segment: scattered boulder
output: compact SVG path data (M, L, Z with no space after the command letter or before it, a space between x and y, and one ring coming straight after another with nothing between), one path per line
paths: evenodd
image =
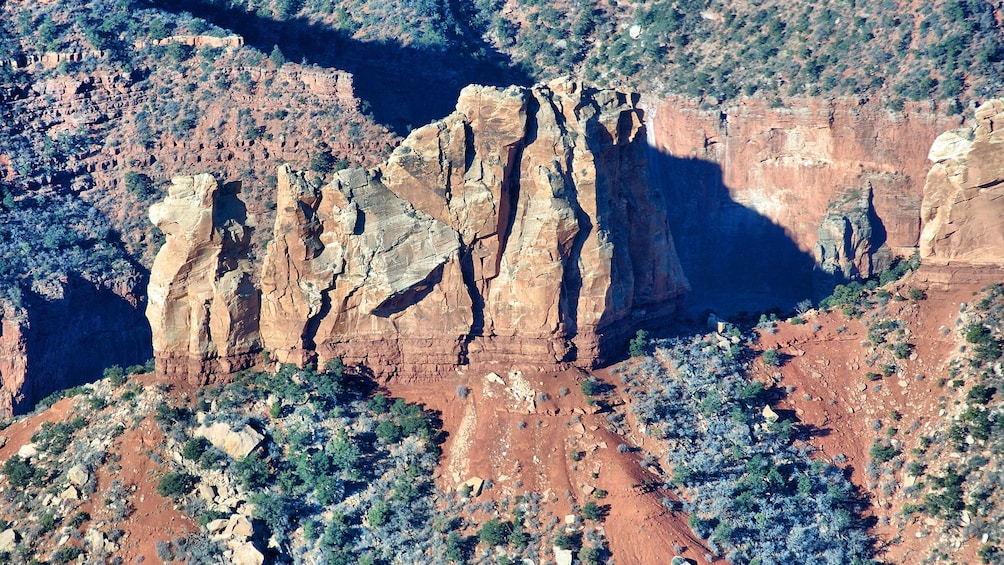
M573 561L573 553L571 549L562 549L556 546L553 546L553 553L554 551L556 565L572 565Z
M67 471L67 480L73 485L80 487L84 486L90 480L90 474L87 468L81 464L76 464Z
M18 449L17 455L23 459L30 459L38 456L38 450L36 444L32 443L29 443L22 446Z
M79 500L80 496L79 492L76 487L71 485L69 486L60 494L60 498L65 501L74 500Z
M9 528L0 533L0 552L13 553L20 538L19 534L14 530Z
M239 514L235 514L230 517L223 532L224 536L246 539L254 537L254 528L250 519L246 516Z
M261 433L246 424L240 430L233 430L227 423L217 422L209 426L198 426L192 434L196 437L203 437L234 459L244 458L260 445L264 437Z
M778 421L780 417L776 412L772 410L770 405L763 407L762 414L764 418L767 423L772 424Z
M485 482L482 478L475 476L462 483L461 487L469 487L470 496L473 497L479 496L481 493Z
M265 558L261 551L252 543L246 542L232 542L227 545L232 549L231 563L234 565L263 565Z

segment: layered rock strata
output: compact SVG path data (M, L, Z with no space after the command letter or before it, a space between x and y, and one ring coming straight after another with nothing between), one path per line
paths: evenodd
M210 174L174 178L165 199L150 208L150 220L165 233L166 241L157 256L151 271L146 312L152 331L154 353L159 372L184 376L199 382L207 375L230 372L249 365L252 354L260 350L258 326L259 292L252 283L252 269L247 253L251 228L243 203L236 197L241 185L237 183L221 185Z
M921 211L923 225L920 241L920 254L925 264L942 265L1004 266L1004 157L1004 100L990 100L976 110L974 127L954 130L941 134L932 145L927 157L933 164L926 181Z
M279 168L276 228L261 269L260 343L279 360L301 363L313 357L365 364L377 374L432 374L469 362L592 363L622 347L635 327L673 312L688 289L670 234L661 195L647 184L643 116L631 95L586 89L574 82L561 80L529 89L470 86L462 91L454 114L413 132L381 168L341 171L324 187L286 166ZM201 355L204 349L161 340L154 343L159 356Z

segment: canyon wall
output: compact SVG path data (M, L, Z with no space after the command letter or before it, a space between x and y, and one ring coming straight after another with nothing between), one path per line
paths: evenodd
M225 311L224 318L247 320L241 329L259 325L261 345L282 362L340 357L350 364L363 363L377 374L432 375L469 362L596 363L623 348L635 328L674 313L688 289L667 223L665 201L646 181L644 118L633 95L588 89L572 81L560 80L530 89L470 86L462 91L454 114L413 132L380 168L344 170L324 187L286 166L279 168L275 232L260 270L261 310ZM190 286L211 284L221 271L210 268L179 277L176 269L195 248L215 245L216 223L211 229L166 230L168 242L159 254L151 281L150 315L159 370L171 371L183 365L194 379L209 359L240 359L244 352L208 346L203 328L212 321L195 320L193 304L166 321L163 296L191 296ZM185 214L216 218L205 198ZM160 264L170 264L169 277L159 276ZM198 305L217 300L200 293ZM157 207L150 212L155 221L162 216Z
M919 244L924 180L930 164L924 158L937 134L959 125L961 118L935 115L918 106L897 114L874 102L851 100L791 100L786 107L771 107L766 101L746 99L725 108L702 109L692 101L673 98L648 103L651 175L668 197L670 223L684 268L694 288L687 305L694 311L711 307L723 312L758 311L774 306L787 309L799 300L824 294L846 274L867 274L882 268L892 254L909 255ZM829 264L829 273L818 266Z

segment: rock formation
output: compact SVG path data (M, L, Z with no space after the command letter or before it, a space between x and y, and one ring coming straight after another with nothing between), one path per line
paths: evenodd
M0 418L5 419L10 418L13 413L13 407L25 398L24 389L27 375L28 355L23 328L24 322L15 318L13 313L7 313L0 318Z
M841 280L871 277L891 265L892 255L885 243L885 231L872 206L873 191L870 185L862 189L852 190L842 195L831 203L820 224L818 238L814 251L817 268L823 273Z
M259 293L252 283L251 265L247 256L250 228L243 203L236 196L240 184L220 185L210 174L174 178L166 199L150 208L150 219L166 235L166 242L159 252L152 268L148 290L147 314L153 334L153 348L159 372L179 374L197 381L213 373L226 373L248 364L251 354L260 350L258 330Z
M589 90L574 82L562 80L529 89L470 86L462 91L454 114L414 131L381 168L343 170L324 187L286 166L279 168L275 231L261 269L260 339L263 347L280 360L301 363L313 357L365 364L377 374L432 374L469 362L592 363L623 347L634 327L673 312L689 287L677 260L661 195L647 184L643 119L635 98L615 92ZM221 285L201 282L201 278L226 275L206 269L179 276L178 269L192 253L213 260L215 224L203 227L196 241L171 235L155 266L156 294L151 282L151 321L158 336L154 338L158 360L180 357L209 358L253 350L252 321L258 318L249 290L247 299L229 300L204 289ZM191 302L192 291L173 289L177 285L199 286L198 305L220 300L237 308L221 308L227 320L241 320L228 334L198 331L209 321L179 323L193 308L186 305L171 317L164 314L167 292ZM188 180L150 214L157 222L169 208L180 218L218 215L194 210L213 204L206 198L197 204ZM184 220L174 232L194 233L194 221Z
M1004 266L1004 150L1004 100L989 100L975 111L975 127L950 131L939 136L932 145L927 157L934 163L927 177L921 213L923 225L920 241L921 258L924 262L936 265L959 264Z

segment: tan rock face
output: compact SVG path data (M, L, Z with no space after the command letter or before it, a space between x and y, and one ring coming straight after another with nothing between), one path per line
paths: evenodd
M938 265L963 264L982 266L1004 266L1004 150L1004 100L990 100L976 110L976 127L946 132L938 137L932 145L928 158L934 163L927 177L921 214L923 224L920 245L921 258L927 263Z
M872 206L873 192L871 186L862 189L852 190L840 196L831 203L821 222L814 254L817 268L825 274L835 276L836 280L871 277L891 265L892 255L884 241L884 232L875 224L879 221Z
M286 167L279 170L278 224L263 267L262 339L280 360L299 361L316 352L322 360L334 357L364 363L378 373L438 371L473 359L517 359L535 362L591 361L603 355L603 348L624 337L635 322L629 315L654 316L671 312L688 286L676 259L660 196L646 185L642 115L628 96L614 92L585 90L575 82L560 81L530 89L464 88L453 115L413 132L379 171L342 171L333 183L320 189Z
M283 165L278 172L277 214L273 237L261 267L261 344L280 361L301 363L312 358L365 364L377 374L429 375L475 360L543 363L592 362L623 345L639 323L673 312L689 287L678 263L661 196L647 184L643 117L633 97L615 92L590 90L566 80L544 86L502 89L473 86L462 91L456 111L445 119L414 131L380 169L342 171L325 187ZM226 359L254 349L257 311L251 290L231 296L222 287L244 289L248 271L240 253L239 220L211 211L213 182L197 178L178 181L167 200L150 211L169 238L154 267L150 301L156 351L204 359ZM198 330L224 321L222 332Z
M210 174L174 178L166 199L150 208L150 220L165 233L166 242L159 252L152 268L148 290L147 317L151 324L154 354L160 371L183 375L193 380L202 380L217 372L227 373L247 365L250 355L260 349L258 329L259 292L253 285L247 251L250 232L243 203L235 196L240 185L221 186Z

